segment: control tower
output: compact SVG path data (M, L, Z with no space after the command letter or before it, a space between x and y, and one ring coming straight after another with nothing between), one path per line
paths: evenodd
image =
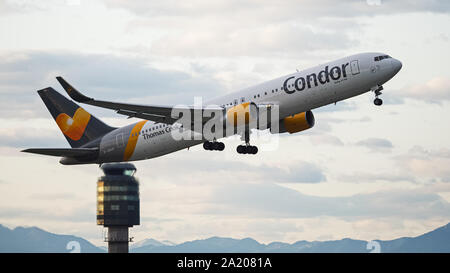
M108 163L100 165L105 175L98 179L97 186L97 224L102 225L108 229L106 238L105 239L108 243L108 253L128 253L129 235L128 228L140 224L139 182L134 176L136 168L133 164L127 163Z

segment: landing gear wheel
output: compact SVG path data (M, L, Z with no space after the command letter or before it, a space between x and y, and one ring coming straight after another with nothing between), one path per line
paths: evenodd
M374 103L376 106L381 106L383 103L382 99L378 98L375 98Z
M218 143L216 142L212 142L212 146L211 144L212 148L212 150L218 150Z
M254 146L247 146L247 153L249 154L256 155L254 154L258 153L258 147Z
M220 142L218 142L218 151L222 151L226 148L225 147L224 143Z
M222 151L226 148L225 147L224 143L215 141L211 142L209 141L207 141L203 143L203 147L205 150L214 151Z
M237 146L237 149L236 149L239 154L256 154L258 152L258 148L256 146L246 145L241 145Z
M237 145L236 151L237 149L237 153L242 154L244 154L245 149L246 151L245 146L241 145L239 145L238 147Z
M212 146L211 148L212 144L211 146L212 143L208 141L203 143L203 148L206 150L211 150Z

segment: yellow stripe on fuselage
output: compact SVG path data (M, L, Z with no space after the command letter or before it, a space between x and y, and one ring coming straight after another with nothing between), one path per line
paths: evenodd
M144 125L147 121L145 120L135 124L132 130L128 139L127 145L125 149L124 156L124 161L128 161L131 157L133 154L139 137L139 133Z

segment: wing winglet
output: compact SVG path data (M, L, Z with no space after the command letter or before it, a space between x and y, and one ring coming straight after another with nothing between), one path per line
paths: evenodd
M61 85L70 97L74 100L80 103L85 103L89 101L93 101L95 99L86 96L77 90L66 81L60 76L56 77L56 78Z

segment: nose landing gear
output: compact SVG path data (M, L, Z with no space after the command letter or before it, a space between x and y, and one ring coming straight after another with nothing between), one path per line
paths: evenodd
M383 100L377 97L380 96L382 94L383 86L379 85L375 86L377 87L372 88L372 90L375 94L375 98L374 101L373 101L376 106L381 106L383 104Z

